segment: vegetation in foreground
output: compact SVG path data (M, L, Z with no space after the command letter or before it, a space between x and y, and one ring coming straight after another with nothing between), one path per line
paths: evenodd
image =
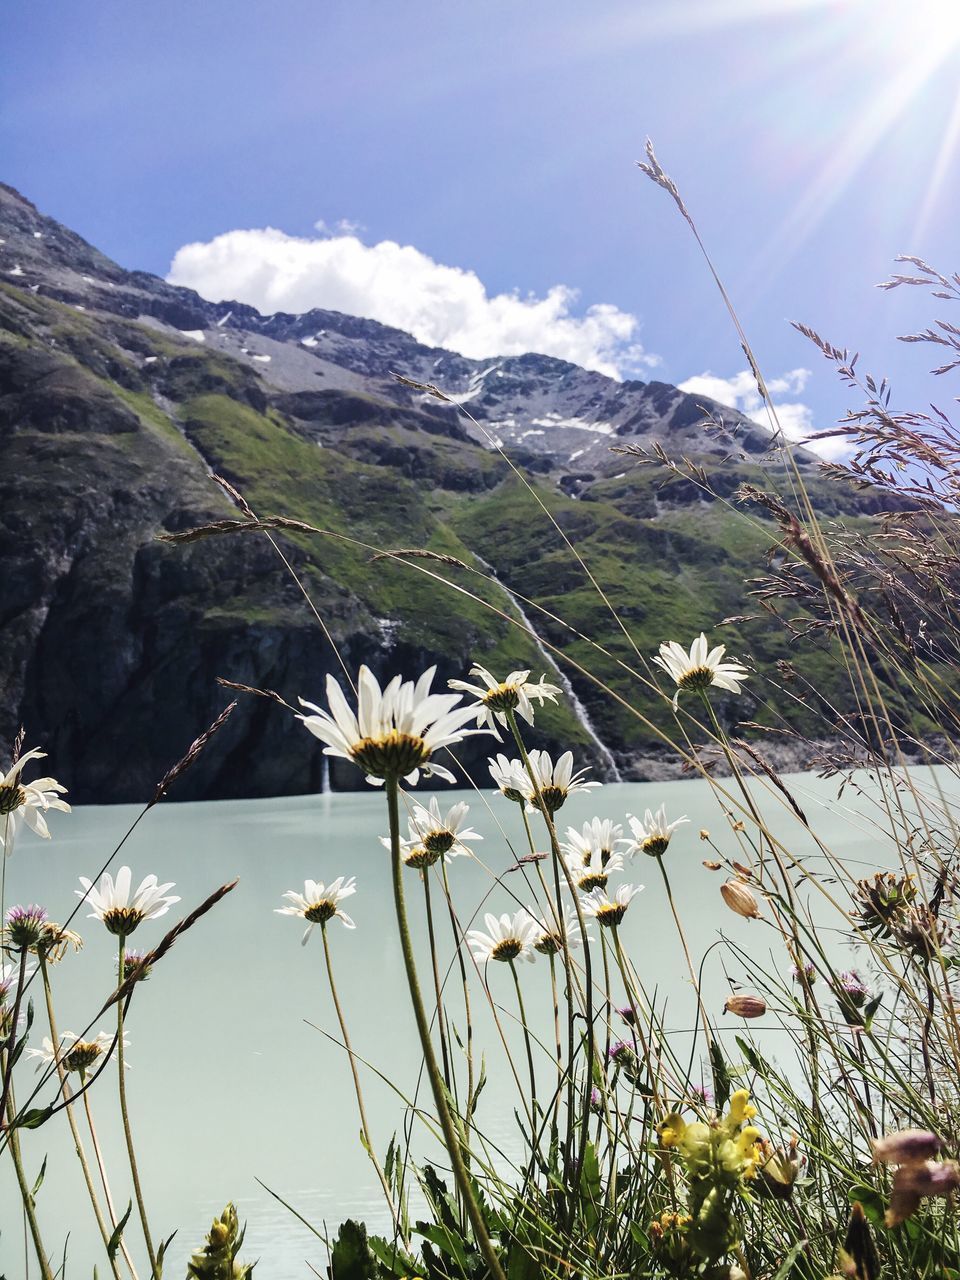
M237 689L269 700L383 790L396 924L433 1107L407 1105L405 1118L442 1143L444 1168L416 1162L417 1140L393 1141L381 1159L367 1123L361 1075L334 980L354 878L290 889L279 911L304 923L304 942L319 940L367 1150L393 1227L380 1235L347 1221L330 1240L315 1226L334 1280L530 1280L572 1276L801 1280L960 1277L960 1236L954 1198L960 1183L960 1031L955 994L957 711L956 525L960 448L946 417L893 413L888 387L856 372L856 357L808 334L867 404L838 427L856 451L832 476L885 490L898 499L872 535L822 527L785 443L780 493L752 487L742 497L775 519L781 535L744 608L762 607L783 630L789 654L769 670L700 636L665 637L656 656L633 646L629 661L606 653L607 630L632 645L611 580L566 539L573 564L600 593L590 643L661 704L663 731L620 694L617 712L661 736L714 787L723 835L700 834L727 910L755 921L777 963L771 968L725 939L687 935L671 845L684 816L649 811L626 829L602 810L580 829L561 826L567 795L597 788L570 752L553 757L529 743L529 725L564 694L546 678L476 666L449 691L433 688L433 671L380 684L366 667L328 678L324 703L290 707L272 690ZM80 1037L59 1034L55 1014L55 970L79 941L70 918L55 924L37 904L6 909L0 977L0 1141L15 1169L29 1239L42 1280L56 1276L39 1179L30 1181L46 1125L68 1123L111 1277L161 1277L169 1241L156 1235L144 1197L125 1087L125 1023L150 973L162 980L164 955L234 886L226 883L144 952L130 950L131 935L180 901L151 874L135 888L129 867L110 872L118 848L95 880L81 879L80 901L117 940L117 984ZM865 769L876 792L877 869L857 875L827 845L820 812L804 810L757 746L727 727L743 688L753 687L768 734L800 732L781 708L793 700L844 742L822 765L842 785ZM486 733L502 802L521 811L530 846L520 859L529 896L470 928L450 860L472 854L466 807L415 792L421 777L453 778L458 743ZM651 867L681 940L697 1008L693 1050L666 1035L663 1012L623 946L619 929L637 894L626 865ZM514 986L519 1037L499 1042L515 1081L524 1148L511 1159L483 1131L478 1104L492 1047L474 1043L475 1001L490 1002L494 973ZM45 837L47 813L68 808L55 779L29 777L42 755L21 743L0 785L0 830L8 856L23 824ZM107 1064L115 1061L130 1195L112 1196L92 1113ZM189 1277L249 1277L236 1210L229 1204L189 1263ZM554 998L553 1036L535 1038L523 1009L528 961L548 968ZM290 529L290 517L258 518L235 492L242 516L168 537L171 542ZM928 284L940 298L960 299L960 282L916 260L889 284ZM700 976L709 953L733 978L723 1012L707 1007ZM432 965L419 971L407 902L415 888L423 894ZM439 552L382 549L443 588L447 563ZM229 709L158 784L150 809L205 750ZM649 460L693 484L709 484L696 466L664 454ZM439 929L451 932L457 967L445 985L437 961ZM948 324L910 338L950 347L949 372L960 345ZM718 1017L741 1020L735 1055L717 1035ZM650 150L644 170L689 214ZM839 714L828 698L845 681L857 715ZM817 844L816 868L791 853L800 836ZM939 768L927 773L905 767L907 753ZM938 736L915 738L918 714ZM297 519L298 536L328 536ZM822 663L833 665L835 681L816 679ZM21 1070L31 1056L42 1067L37 1077ZM412 1191L427 1211L412 1217Z

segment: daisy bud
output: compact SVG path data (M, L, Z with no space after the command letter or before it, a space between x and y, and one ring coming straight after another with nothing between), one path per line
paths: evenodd
M710 839L710 834L709 830L704 828L699 830L699 838L703 841Z
M721 869L722 865L719 861L705 860L701 863L705 868L711 871L716 871Z
M25 949L34 946L43 937L47 914L44 908L31 903L28 907L18 906L14 907L7 913L5 934L12 947Z
M732 911L741 916L750 919L761 918L758 901L752 891L742 882L738 880L729 880L721 886L720 892L724 902Z
M932 1196L950 1197L960 1186L960 1166L954 1161L937 1162L931 1159L903 1164L894 1173L891 1191L891 1202L885 1216L885 1222L888 1227L897 1226L912 1215L917 1209L923 1197Z
M724 1012L729 1012L741 1017L749 1019L761 1017L765 1014L767 1008L766 1003L761 997L753 995L734 995L727 999L724 1006Z
M898 1165L929 1160L938 1154L942 1145L941 1139L933 1132L916 1129L908 1129L887 1135L873 1142L873 1162Z

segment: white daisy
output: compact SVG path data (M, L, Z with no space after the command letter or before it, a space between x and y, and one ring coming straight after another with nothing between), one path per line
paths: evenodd
M722 662L727 646L719 645L709 651L705 634L701 633L693 642L688 654L680 644L674 641L661 644L658 656L653 657L653 662L666 671L677 684L677 690L672 703L676 710L680 690L705 690L713 684L739 695L741 683L750 675L746 669L737 661Z
M643 886L619 885L614 894L610 895L603 889L595 889L581 900L581 906L584 913L595 918L601 927L614 927L620 924L632 899L643 890Z
M596 781L583 781L586 768L573 772L573 753L569 751L562 754L554 764L548 752L534 750L529 752L530 766L538 784L535 791L529 776L525 774L526 790L529 811L540 808L541 800L548 813L552 814L562 806L568 795L576 791L600 787L600 783Z
M356 892L356 878L341 876L327 885L306 879L303 894L291 890L282 895L293 905L275 909L275 913L301 917L309 923L300 945L305 945L316 924L324 925L334 917L339 918L345 927L351 929L355 928L355 921L339 908L340 902Z
M402 859L406 865L423 870L442 859L448 861L457 856L470 854L464 841L480 841L483 837L470 828L464 828L463 821L470 808L464 801L453 804L445 815L441 815L438 798L432 797L427 807L416 803L408 820L408 838L400 841ZM387 850L391 848L390 837L381 837L380 842Z
M530 791L530 781L521 759L511 759L499 753L495 758L488 758L488 765L491 776L505 798L520 803L526 804Z
M563 951L563 939L557 928L557 921L550 914L548 923L540 917L534 917L538 935L533 945L536 952L546 955L555 955ZM568 902L564 907L563 916L563 929L569 950L577 949L582 945L583 937L577 915Z
M85 876L78 877L84 890L75 892L93 908L88 918L100 919L111 933L123 937L129 936L144 920L156 919L166 913L170 906L181 900L179 896L165 896L174 883L159 884L155 875L149 875L142 881L131 899L132 874L129 867L125 866L118 871L115 883L109 871L104 873L97 888Z
M483 837L472 829L463 825L470 806L464 802L455 803L442 816L437 797L431 797L427 807L416 803L408 822L409 841L423 844L427 849L449 857L468 854L469 850L464 847L464 842L482 841Z
M623 870L624 864L621 854L611 853L603 864L598 860L585 863L582 855L579 851L565 852L564 860L576 889L582 893L588 893L595 889L606 889L610 874ZM569 850L569 846L564 844L563 849Z
M545 674L535 683L529 681L530 670L519 670L510 672L503 681L499 681L483 666L474 663L469 673L483 681L483 687L458 680L449 680L448 684L450 688L473 694L479 701L472 707L476 712L476 722L478 726L487 725L499 739L496 723L507 726L507 712L514 711L532 725L535 721L531 701L536 700L542 705L545 699L555 702L562 690L558 687L547 683Z
M344 758L358 765L376 786L386 779L403 779L416 786L421 768L426 776L435 775L451 782L456 781L450 771L430 761L434 751L485 730L467 730L462 727L475 714L471 707L456 707L462 697L458 694L431 694L430 687L437 668L432 667L415 683L395 676L382 691L375 675L364 665L358 673L358 705L356 713L351 709L337 681L328 675L326 685L329 712L301 698L300 703L314 714L298 716L309 731L326 744L323 754Z
M20 774L28 761L46 758L46 753L32 748L22 755L0 780L0 846L7 857L12 854L17 826L21 821L42 838L49 839L50 835L44 816L45 811L52 809L71 812L70 805L59 798L67 789L52 778L46 776L25 784Z
M82 1040L72 1032L63 1032L60 1037L59 1049L56 1055L51 1037L43 1037L40 1049L27 1048L26 1056L37 1059L37 1071L41 1070L58 1059L65 1071L82 1073L86 1071L106 1053L112 1054L115 1050L113 1034L101 1030L93 1040ZM129 1041L124 1037L123 1045L125 1050L129 1045ZM125 1061L125 1068L130 1065Z
M579 857L580 865L585 868L590 867L604 869L611 858L617 851L618 846L627 846L630 842L624 838L622 825L613 823L610 819L594 818L584 823L579 831L571 826L567 830L567 839L561 846L568 858Z
M529 912L522 908L513 916L504 914L498 917L490 913L485 914L484 921L487 932L472 930L467 932L466 939L475 960L484 964L492 960L506 962L522 959L532 963L536 958L535 945L542 931Z
M661 805L655 815L647 808L643 820L628 814L628 820L634 835L634 840L629 850L631 855L641 852L654 857L662 856L667 849L673 832L679 825L690 822L686 815L668 823L666 817L665 805Z

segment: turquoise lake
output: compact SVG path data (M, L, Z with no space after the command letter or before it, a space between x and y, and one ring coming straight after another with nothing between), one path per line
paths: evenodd
M302 891L304 880L356 875L359 891L344 905L358 927L328 926L336 975L355 1051L385 1075L361 1068L374 1141L380 1155L405 1118L398 1092L413 1097L421 1064L394 924L387 854L377 840L387 829L384 797L373 791L261 801L162 805L145 816L113 864L174 881L183 901L138 931L132 944L145 949L222 882L239 877L238 887L173 948L134 997L127 1020L130 1104L145 1193L155 1237L177 1230L164 1274L178 1280L216 1213L232 1198L248 1225L244 1258L260 1258L255 1280L298 1280L327 1266L323 1244L258 1184L258 1178L322 1231L353 1215L382 1228L387 1220L371 1165L361 1148L354 1095L326 980L319 932L301 948L302 922L273 913L288 888ZM731 828L707 782L617 784L570 797L557 819L561 832L598 814L619 821L665 802L669 817L689 816L672 840L666 861L696 961L722 933L782 974L789 967L771 927L734 916L719 899L721 876L702 867L712 853L697 833L707 827L721 849L737 857ZM139 812L124 806L79 808L72 815L52 814L49 844L24 833L7 865L6 904L37 901L62 922L77 903L78 875L94 876ZM49 1160L36 1207L48 1248L59 1256L69 1235L67 1277L108 1275L63 1114L22 1139L28 1180ZM488 791L439 793L443 807L460 798L471 804L470 823L485 836L475 859L458 858L448 865L453 894L465 929L476 911L511 911L533 899L520 871L502 875L526 849L518 809ZM668 1003L667 1027L685 1037L695 1018L695 1004L656 864L640 856L616 879L646 885L623 921L623 939L646 988ZM878 836L876 796L868 779L838 795L839 783L798 774L787 781L823 841L855 874L867 875L892 857ZM115 941L84 907L74 921L86 944L53 970L59 1029L81 1032L115 985ZM478 1046L487 1046L492 1081L481 1098L478 1121L508 1152L517 1150L514 1110L521 1101L510 1073L497 1066L496 1033L476 971L471 974ZM116 1070L110 1065L90 1093L116 1201L125 1208L130 1191L116 1103ZM9 1155L0 1160L0 1274L12 1280L26 1275L21 1214ZM824 863L802 826L774 793L759 790L761 808L791 851L821 870ZM520 970L530 1021L549 1043L549 970L544 960ZM706 969L706 1003L728 1036L742 1029L720 1015L737 962L716 948ZM489 986L508 1038L516 1039L515 997L508 967L490 966ZM412 922L423 938L423 898L418 873L408 872L407 895ZM751 1025L771 1056L786 1039L772 1016ZM442 970L453 956L451 931L444 912L436 912ZM21 1060L15 1078L21 1101L35 1080L32 1064ZM457 972L448 987L452 1020L463 1025ZM915 771L916 784L933 792L939 780L928 770ZM126 1233L137 1262L143 1253L133 1218ZM31 1043L48 1030L40 999ZM414 1128L414 1153L431 1151L422 1129ZM422 983L429 988L425 948Z

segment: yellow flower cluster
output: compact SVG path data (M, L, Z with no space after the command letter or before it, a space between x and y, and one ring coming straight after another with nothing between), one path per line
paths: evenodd
M708 1123L697 1120L688 1123L678 1112L671 1112L659 1126L658 1134L662 1148L678 1153L688 1180L688 1220L682 1229L686 1242L701 1258L715 1260L731 1249L739 1234L733 1211L735 1200L749 1197L746 1184L755 1177L767 1158L759 1130L750 1122L757 1114L746 1089L732 1094L726 1114L716 1117Z

